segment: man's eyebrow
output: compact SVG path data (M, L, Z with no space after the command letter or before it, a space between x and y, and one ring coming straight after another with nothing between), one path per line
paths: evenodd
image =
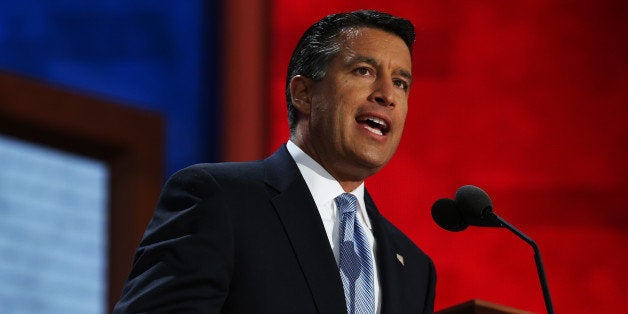
M350 66L354 64L361 63L363 62L369 64L374 67L378 67L379 66L379 62L375 59L367 56L357 55L349 55L345 60L345 64L346 66ZM402 69L398 69L400 70L394 71L396 72L401 76L408 80L411 84L413 77L412 79L412 75L409 71Z
M365 56L359 55L349 55L345 60L345 64L346 66L350 66L359 63L365 63L369 64L374 67L378 67L379 63L373 58Z

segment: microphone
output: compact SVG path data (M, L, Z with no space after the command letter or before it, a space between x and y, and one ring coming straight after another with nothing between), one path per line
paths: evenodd
M554 311L544 270L543 265L538 247L532 239L493 212L493 205L488 194L478 187L471 185L466 185L459 188L456 192L454 200L447 198L437 200L432 206L431 213L434 220L440 227L446 230L456 232L466 229L469 225L473 226L488 227L505 227L527 243L533 248L535 261L539 278L543 292L544 300L548 314L554 314Z
M432 217L439 226L449 231L461 231L465 229L470 225L475 226L503 227L502 223L496 219L496 215L492 211L492 203L489 196L482 190L476 186L466 185L459 188L455 195L455 200L444 198L436 201L432 207Z

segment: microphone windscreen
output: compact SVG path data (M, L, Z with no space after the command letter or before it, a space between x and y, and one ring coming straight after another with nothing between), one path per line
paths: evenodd
M464 220L453 199L446 198L437 200L433 205L431 211L432 217L434 220L440 227L449 231L461 231L465 229L468 225Z
M462 212L463 214L468 216L471 218L484 218L492 212L492 203L488 194L478 187L471 185L465 185L458 189L455 195L455 203Z

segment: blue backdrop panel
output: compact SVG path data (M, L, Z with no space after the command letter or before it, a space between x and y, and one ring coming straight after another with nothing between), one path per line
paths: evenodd
M220 130L218 116L220 100L218 81L220 8L218 2L194 0L182 1L112 0L108 1L30 1L0 1L0 70L17 73L141 108L161 112L167 123L166 164L165 169L168 174L192 163L216 160L219 154L217 150Z

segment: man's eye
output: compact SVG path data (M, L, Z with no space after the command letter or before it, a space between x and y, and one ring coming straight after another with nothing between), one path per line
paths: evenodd
M370 74L370 70L368 68L364 67L361 67L354 70L356 74L364 76Z
M404 90L408 90L409 86L409 85L406 81L402 80L396 80L392 83L394 83L394 85Z

